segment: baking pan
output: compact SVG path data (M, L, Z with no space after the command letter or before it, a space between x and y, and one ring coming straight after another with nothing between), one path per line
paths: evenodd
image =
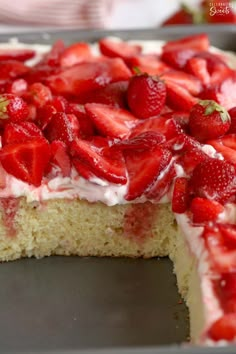
M85 353L90 354L155 354L209 354L235 354L236 347L210 348L194 347L187 343L189 334L188 319L188 312L177 291L175 277L172 272L172 264L167 258L146 260L140 259L123 259L63 257L51 257L39 260L27 259L1 264L0 277L0 353L65 354ZM59 38L63 39L67 44L80 40L93 42L107 35L118 36L124 39L160 39L167 40L181 37L191 33L204 32L208 33L212 44L226 50L236 51L236 26L182 26L148 30L86 31L47 31L27 33L6 34L0 35L0 42L4 42L13 37L17 37L21 42L49 44Z

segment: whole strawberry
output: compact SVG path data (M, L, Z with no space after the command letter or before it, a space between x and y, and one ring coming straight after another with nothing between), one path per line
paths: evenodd
M12 94L1 94L0 97L0 122L3 123L16 123L21 121L26 120L29 115L29 109L27 103L21 98Z
M130 80L127 93L127 98L129 107L133 114L140 119L144 119L159 115L163 108L165 104L166 98L166 87L164 82L157 77L152 76L145 74L138 74L132 77Z
M231 122L230 116L225 108L212 100L202 100L195 104L192 108L190 112L189 122L189 126L191 135L198 139L201 142L211 139L217 138L225 134L229 130Z
M202 162L197 165L193 172L190 180L190 184L191 192L197 197L205 198L223 203L228 201L235 195L236 189L236 170L235 166L228 162L224 160L220 160L211 158L213 159L208 159Z

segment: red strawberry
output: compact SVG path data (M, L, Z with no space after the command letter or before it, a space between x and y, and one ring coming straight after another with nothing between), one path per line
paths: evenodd
M61 141L57 140L54 140L51 144L51 155L50 166L51 170L54 167L59 168L59 169L63 176L64 177L70 176L71 168L71 162L67 151L67 147L66 144Z
M129 79L131 75L130 71L121 58L115 58L113 59L107 59L101 62L86 62L77 64L72 67L67 68L58 74L52 75L46 78L45 81L54 93L61 95L73 95L77 96L93 90L107 85L112 82L120 81Z
M61 96L54 96L51 101L51 105L55 108L56 112L63 112L70 113L68 112L67 111L67 110L69 103L67 99L65 97Z
M19 78L7 83L5 87L5 89L6 93L13 94L20 96L22 96L22 94L26 92L28 88L28 84L26 80L22 78Z
M215 148L217 152L221 153L225 159L235 165L236 165L236 134L228 134L218 139L214 140L207 141L207 143L211 145Z
M165 136L166 140L172 139L173 138L179 135L181 130L179 125L178 125L174 119L169 119L165 117L160 116L158 117L151 118L138 122L131 130L130 137L133 137L138 135L144 132L151 131L153 131L161 134Z
M138 68L139 72L146 73L150 75L159 75L171 69L168 65L161 61L157 55L151 54L143 54L130 58L129 61L129 65L133 70L135 74L135 68Z
M90 168L91 172L98 177L114 183L123 184L127 182L126 174L126 170L124 160L121 152L112 150L109 149L109 143L106 138L94 139L92 141L88 141L82 140L78 138L71 143L71 156L78 159Z
M4 169L10 174L19 179L27 183L32 184L36 186L40 186L45 170L49 162L50 156L51 154L50 147L46 139L39 137L23 143L18 143L5 145L0 151L0 160Z
M124 108L127 106L126 101L126 96L128 85L128 81L119 81L106 85L105 87L101 87L97 89L85 94L84 97L79 96L79 101L85 104L86 103L100 103L117 107Z
M151 149L165 141L165 137L161 134L153 131L142 132L141 134L129 139L120 141L119 142L115 142L112 146L113 149L124 150L142 150Z
M112 58L119 57L126 61L128 61L130 58L135 56L141 53L142 47L139 45L132 44L119 40L119 41L108 38L104 38L99 41L99 47L102 54L104 55Z
M236 135L236 107L234 107L230 109L229 112L228 112L231 118L231 123L230 128L228 132L229 133L235 133Z
M57 66L60 64L60 60L61 56L65 49L66 48L64 42L61 40L57 40L52 46L50 50L44 57L41 61L39 65L47 65L53 67Z
M3 146L7 144L19 143L23 142L39 137L43 137L42 131L35 124L31 122L24 121L16 124L14 123L10 123L6 124L2 137L2 140Z
M1 95L0 96L0 120L2 124L8 123L11 122L16 123L24 120L28 118L29 114L29 110L27 105L25 101L21 98L12 94L3 94Z
M176 175L176 173L174 165L174 160L172 159L172 155L170 151L166 149L163 149L162 168L162 172L151 186L145 193L145 196L150 200L152 200L156 202L161 200L161 198L167 194L172 184L173 180Z
M191 74L198 78L202 83L202 84L206 86L210 84L211 78L211 77L208 71L207 64L206 60L203 58L195 57L191 57L186 63L185 67L184 69Z
M209 139L214 139L219 137L225 134L229 129L231 121L230 122L230 117L228 113L225 108L221 106L214 101L210 100L202 100L195 104L192 108L190 112L189 123L190 133L201 142L205 141Z
M77 118L72 114L68 114L61 112L52 115L51 119L46 128L44 132L49 141L51 142L55 140L59 140L63 142L67 145L77 137L79 132L79 126Z
M36 107L41 108L52 100L52 94L50 89L42 83L38 82L39 83L34 83L29 86L27 92L22 96L29 102L30 102L36 106Z
M164 50L161 55L161 60L162 60L166 63L172 67L176 69L183 69L190 58L191 58L196 54L196 50L185 48L183 49L175 49L177 50L166 51Z
M137 119L128 111L123 109L101 104L97 103L89 103L85 105L86 112L97 128L103 135L115 138L124 138L129 135L132 127L137 123Z
M24 75L24 78L28 84L31 84L40 82L45 83L46 78L47 78L50 76L57 74L59 74L62 70L61 68L56 66L42 65L36 65L38 66L31 67L29 71Z
M166 82L167 90L167 104L172 108L175 110L180 111L184 111L182 110L188 111L196 104L198 100L189 93L185 88L178 85L174 83L169 81L170 82Z
M36 54L34 50L30 49L8 49L2 48L4 49L0 49L0 61L15 60L22 62L33 58Z
M35 119L31 119L31 120L35 120L37 115L37 123L42 130L44 131L51 119L53 114L57 113L57 111L55 107L51 104L45 104L44 106L39 108L36 111L36 107L33 105L30 106L35 108Z
M235 106L236 98L236 75L233 75L233 76L226 79L216 85L211 86L202 91L201 95L200 95L202 99L213 100L225 107L225 109L229 110Z
M196 34L194 35L189 36L176 40L172 41L168 41L163 47L163 51L167 51L165 52L171 51L189 49L197 51L207 51L209 48L209 39L207 35L208 34Z
M192 176L190 180L190 184L193 192L195 196L197 196L217 201L223 203L227 201L235 194L236 188L236 170L234 166L229 162L216 159L207 159L197 165L193 172Z
M190 8L185 5L182 5L181 8L167 18L162 24L162 26L173 25L189 24L193 24L194 22L194 15Z
M164 162L165 160L165 150L158 146L157 146L151 150L145 150L137 151L129 150L125 152L125 157L126 165L129 177L128 191L125 199L129 201L133 200L143 195L155 182L163 169L166 167Z
M71 45L65 49L62 53L60 57L60 65L63 67L69 67L89 59L94 56L93 55L91 49L91 48L88 43L80 42Z
M80 160L76 158L72 158L72 163L75 168L77 171L79 175L88 180L90 180L92 178L96 177L92 170L91 166L88 165Z
M195 168L198 164L209 159L210 157L206 154L199 148L196 148L196 147L189 150L188 148L177 160L178 163L183 166L184 170L187 174L191 174Z
M163 108L165 104L166 98L166 88L164 82L155 77L145 74L140 74L132 77L130 80L127 93L127 99L129 107L133 114L139 118L144 119L159 115Z
M189 186L188 188L189 181L187 178L183 177L177 177L175 180L173 193L172 202L172 211L175 213L183 213L187 210L189 202Z
M190 207L190 209L192 213L192 219L194 223L200 224L205 223L211 221L216 221L220 213L221 213L225 210L224 209L223 205L215 201L197 197L192 200Z
M10 79L14 79L20 77L21 77L26 74L30 71L30 68L23 64L22 62L14 60L10 60L6 61L1 61L0 64L0 82L4 82L5 83Z
M201 82L198 79L191 75L184 72L179 71L175 70L171 70L163 74L161 77L164 81L170 82L174 83L183 87L191 93L192 95L197 96L200 92L202 88Z
M77 117L79 124L79 133L80 137L84 139L92 136L95 135L95 127L92 121L86 112L84 105L82 105L74 103L69 103L68 107L67 108L66 113L73 114Z
M175 120L180 127L185 131L188 130L189 118L189 112L181 111L172 111L174 112L169 112L162 114L162 117Z
M230 314L226 314L221 317L216 321L213 324L208 331L208 333L209 337L216 341L224 340L232 342L236 337L236 314L234 313L228 313Z

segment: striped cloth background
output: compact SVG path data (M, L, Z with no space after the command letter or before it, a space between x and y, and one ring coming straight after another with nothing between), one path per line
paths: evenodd
M74 27L79 28L106 28L109 20L109 15L111 12L113 0L18 0L0 0L0 24L7 24L22 25L59 27L70 28Z

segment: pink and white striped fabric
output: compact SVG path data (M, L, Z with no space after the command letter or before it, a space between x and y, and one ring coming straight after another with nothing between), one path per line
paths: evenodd
M4 0L0 0L0 24L24 25L39 26L73 28L105 28L109 20L109 15L111 11L113 0L22 0L18 1Z

